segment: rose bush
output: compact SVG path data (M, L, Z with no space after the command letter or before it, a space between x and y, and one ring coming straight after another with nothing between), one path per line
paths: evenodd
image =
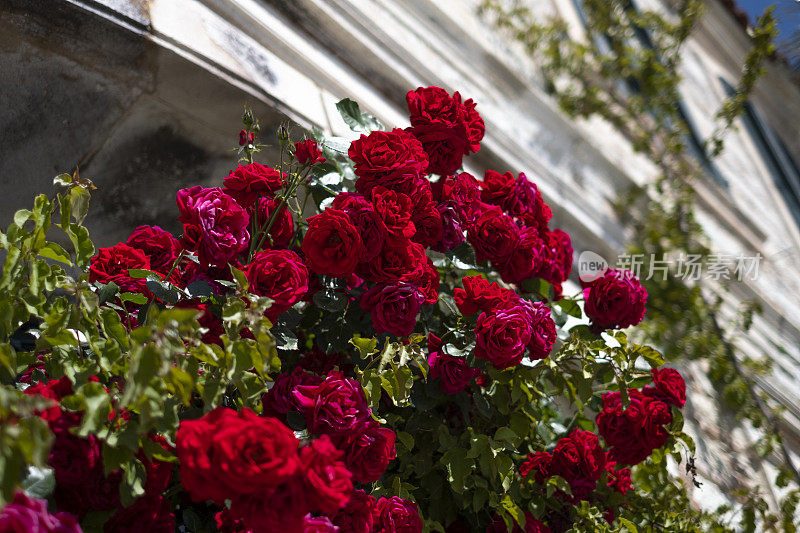
M634 343L619 329L638 324L645 314L646 292L629 274L609 270L581 292L569 282L573 251L569 235L550 226L552 213L536 185L523 173L486 171L482 181L462 169L464 157L478 151L485 131L475 102L434 86L407 93L410 128L385 128L347 99L337 104L345 121L362 134L342 150L342 140L321 135L292 142L285 127L279 129L280 163L276 169L256 162L258 124L247 110L239 137L241 164L216 187L179 189L176 212L184 232L176 237L156 226L137 227L126 242L96 252L82 223L92 184L78 175L59 175L57 197L38 196L33 211L19 211L0 241L6 255L0 287L0 402L2 498L8 503L0 515L0 531L29 531L126 530L171 531L416 533L422 531L534 531L597 530L646 524L647 494L655 482L647 468L692 447L681 429L686 384L654 349ZM72 245L70 252L48 237L58 229Z

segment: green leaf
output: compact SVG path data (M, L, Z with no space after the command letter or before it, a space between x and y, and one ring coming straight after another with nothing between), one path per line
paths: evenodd
M362 359L365 359L376 352L377 338L364 338L357 334L350 340L350 343L357 348Z
M359 105L355 101L345 98L336 104L337 109L345 123L355 132L362 132L369 133L372 131L380 130L384 127L376 118L371 115L361 112Z
M40 469L29 465L27 474L22 483L22 488L29 497L40 499L44 499L48 498L55 488L55 480L53 468L48 468Z
M629 520L625 518L621 517L617 517L621 525L624 526L626 530L632 533L638 533L638 529L636 525Z
M63 173L56 176L53 180L53 185L58 186L70 186L73 182L73 177L69 174Z
M137 305L142 305L147 303L148 301L147 297L142 294L138 293L127 292L119 293L119 298L124 302L129 302L133 303Z
M68 253L58 244L51 242L47 242L38 252L40 256L60 262L72 266L72 261Z
M100 306L101 305L109 301L116 296L119 290L119 286L113 281L107 284L103 285L99 290L97 294Z
M163 276L155 271L144 269L128 269L128 276L134 279L146 279L150 276L152 276L156 279L161 280Z
M14 214L13 219L14 223L21 228L25 223L29 220L33 213L30 210L24 209L18 211Z
M579 306L575 300L565 298L560 300L553 302L553 305L558 307L564 312L568 315L580 319L582 316L582 312Z
M69 191L70 199L71 213L77 224L82 224L88 212L90 199L91 195L88 190L82 187L74 187Z

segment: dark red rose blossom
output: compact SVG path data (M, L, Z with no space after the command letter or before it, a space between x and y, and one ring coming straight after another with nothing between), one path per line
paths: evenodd
M597 482L604 472L606 460L606 453L600 445L598 437L594 433L575 428L568 436L560 439L552 453L552 460L550 468L551 474L561 476L570 484L574 497L585 499L595 487Z
M254 533L269 532L301 532L304 521L304 516L313 510L309 508L305 485L299 475L264 493L234 498L231 503L230 517L242 524L246 528L235 533L241 533L250 531Z
M373 515L374 519L373 533L421 533L423 529L423 524L416 503L395 496L390 498L381 497L377 502Z
M520 230L511 217L504 214L498 207L490 206L484 210L476 220L474 225L468 229L468 240L475 250L477 261L489 260L499 264L507 261L519 244L520 236Z
M57 380L50 380L46 382L39 382L32 385L25 389L24 394L32 396L41 396L53 400L52 406L43 411L35 413L51 425L59 420L62 415L60 404L61 399L66 396L73 394L73 389L72 384L67 376L64 376Z
M396 435L391 429L379 427L378 423L372 419L362 423L356 427L352 434L347 437L344 447L346 454L346 466L353 474L353 479L362 483L370 483L376 481L382 476L390 461L396 458L395 445Z
M322 350L315 344L310 351L305 353L298 363L298 366L310 372L321 375L325 375L337 366L341 368L346 365L342 365L343 354L339 353L327 353Z
M406 97L412 126L409 130L421 141L430 161L430 172L442 175L450 174L461 166L463 156L478 151L485 129L483 121L475 110L475 105L470 99L462 103L460 94L456 91L452 97L441 87L421 87L414 91L410 91Z
M275 378L273 386L262 398L265 416L280 415L284 415L290 411L299 411L300 407L293 394L297 386L302 385L317 385L322 382L322 378L309 373L299 366L290 373L284 373L280 374Z
M146 530L150 533L174 533L176 527L171 501L158 495L144 496L135 501L131 506L119 508L103 526L104 533L139 533Z
M479 316L475 329L476 341L475 356L489 361L496 368L500 370L515 366L520 363L525 353L525 349L531 339L531 326L530 317L525 308L519 305L508 305L483 314Z
M294 396L296 401L304 413L309 431L316 434L327 434L337 438L353 431L362 422L370 418L370 411L363 388L357 381L345 377L341 371L331 371L319 385L300 385L295 388Z
M226 499L262 494L297 476L300 469L298 450L299 442L290 429L276 419L261 417L246 408L239 412L223 407L218 407L200 419L182 421L177 431L176 446L182 484L195 502L211 500L221 506Z
M7 533L82 533L77 517L65 512L59 512L52 515L48 510L46 500L30 498L23 492L19 491L14 496L13 500L5 505L0 512L0 531Z
M592 321L593 328L598 331L606 329L620 329L639 324L644 317L647 292L632 272L625 270L608 269L603 276L595 280L584 289L585 307L586 314Z
M223 179L224 192L232 197L245 209L253 207L257 199L262 196L270 196L282 187L282 176L277 170L257 163L251 163L247 165L240 166L227 177Z
M141 250L148 257L150 264L150 268L155 271L165 274L171 270L175 261L181 250L180 243L168 232L157 226L138 226L128 238L126 244L131 247Z
M244 272L250 284L250 290L255 294L268 297L274 301L266 312L271 321L277 320L278 315L284 312L303 298L308 289L308 270L296 253L288 250L267 250L256 253L249 265L244 268Z
M521 172L517 178L510 171L503 174L487 169L484 180L481 184L481 200L486 203L501 207L507 214L522 220L530 227L538 232L546 229L552 214L548 205L544 202L541 194L536 185L532 182Z
M489 281L481 276L477 275L462 278L464 289L458 288L454 289L453 295L460 312L464 315L472 315L482 311L487 312L511 302L515 302L519 300L518 296L514 291L500 287L497 283Z
M411 221L412 209L412 201L408 195L377 186L371 190L372 203L374 211L378 216L385 231L388 239L407 239L414 235L416 230L414 225Z
M355 271L356 266L363 257L364 249L360 235L358 231L344 211L328 208L321 213L307 219L308 229L302 244L302 250L306 257L309 268L319 274L325 274L337 277L347 277Z
M248 246L250 237L247 228L249 221L249 215L234 199L219 188L206 188L196 186L191 188L178 190L177 201L180 214L179 220L183 223L184 234L181 241L186 249L195 252L203 265L222 265L232 260Z
M479 182L471 174L464 172L453 176L443 177L431 185L434 200L452 207L457 213L459 223L465 230L472 225L480 213L481 207Z
M627 491L632 489L631 470L627 468L616 469L616 462L608 454L605 468L607 475L607 486L611 487L618 492L624 495Z
M376 332L381 333L387 332L400 337L406 337L412 333L416 324L416 317L425 298L415 285L401 284L395 285L375 285L361 295L360 304L362 308L370 313Z
M546 245L539 235L538 231L532 228L523 228L520 232L520 238L517 246L505 262L495 265L504 282L517 284L527 279L535 277L534 273L542 262L548 260Z
M365 196L358 193L340 193L333 199L332 208L346 212L352 223L357 229L363 243L363 254L361 258L361 262L369 262L380 254L386 239L386 233L384 225L380 218L373 208L372 204Z
M416 242L420 243L423 247L434 247L443 242L444 234L443 220L442 215L438 209L436 203L431 202L413 212L411 220L416 230L412 238Z
M386 241L381 253L368 263L359 271L362 276L368 280L387 285L397 284L401 282L421 286L423 281L427 274L428 259L424 247L418 243L407 240Z
M528 346L530 358L535 360L547 357L551 351L557 338L556 326L551 314L550 308L545 304L541 302L529 302L524 300L520 300L521 304L526 310L530 318L531 328L531 337Z
M333 523L340 528L339 533L371 533L373 526L373 513L377 503L376 498L366 493L362 490L354 490L346 505L333 516Z
M302 533L339 533L339 528L332 523L329 517L323 515L317 516L313 516L309 513L304 518Z
M352 480L353 475L345 466L342 460L343 454L339 449L335 447L326 434L314 440L310 445L300 449L300 460L302 465L303 481L310 508L326 514L334 513L344 506L350 498L353 490Z
M686 385L684 379L678 371L672 368L652 368L651 373L653 380L653 384L646 387L642 390L643 394L681 408L685 405L686 399Z
M315 140L308 139L294 143L295 153L294 152L295 157L300 164L309 166L323 163L327 160L321 153Z
M243 520L235 518L229 509L223 507L223 510L215 514L215 523L219 532L222 533L255 533L254 531L246 526L245 525Z
M269 232L269 236L265 238L262 248L284 248L288 246L294 234L294 223L291 211L284 206L275 217ZM271 197L263 197L258 200L258 223L260 227L264 228L279 205L279 201Z
M135 292L149 294L145 279L135 279L130 277L128 273L129 269L151 269L149 258L141 250L133 248L126 244L121 243L109 248L100 248L98 254L90 259L89 274L89 281L107 284L113 282L117 284L122 292Z
M552 475L551 471L552 459L552 455L548 452L542 451L540 452L529 453L526 460L519 468L519 470L522 476L528 476L531 472L537 482L541 482L548 478Z
M572 267L573 259L573 249L571 243L571 239L567 233L559 229L553 230L543 230L542 235L544 246L544 255L537 268L533 270L532 277L538 277L544 279L556 287L568 279Z
M636 389L628 389L629 405L623 410L620 392L610 392L603 395L603 409L596 418L598 430L610 449L610 456L620 464L634 465L644 461L655 449L664 446L669 435L664 425L672 422L672 416L666 403L646 396Z
M354 163L354 170L357 177L356 188L360 193L366 194L376 186L383 186L389 189L408 194L415 190L423 179L428 167L428 158L420 142L414 136L399 128L389 131L375 131L352 142L347 154Z
M446 394L455 394L464 390L477 374L477 370L469 366L465 358L453 356L445 353L439 349L430 353L428 359L431 375L435 379L439 379L441 390Z

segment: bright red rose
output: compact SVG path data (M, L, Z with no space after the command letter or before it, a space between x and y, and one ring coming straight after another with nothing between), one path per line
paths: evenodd
M277 170L257 163L251 163L244 166L240 166L227 177L223 179L224 192L232 197L245 209L250 208L255 204L257 199L262 196L270 196L282 187L282 178Z
M295 388L294 395L296 401L304 413L309 431L316 434L325 434L335 437L341 437L353 431L361 422L370 419L370 412L363 388L357 381L345 377L341 371L331 371L321 384L315 385L300 385Z
M416 324L416 318L421 306L425 299L416 286L405 284L383 286L379 285L374 286L362 294L360 298L360 305L366 311L370 312L374 328L379 333L387 332L400 337L406 337L412 333Z
M570 237L567 233L559 229L553 230L544 230L542 234L544 245L544 254L542 260L532 273L532 277L538 277L543 279L555 286L559 285L568 279L572 267L573 257L573 250Z
M373 208L372 203L359 193L340 193L333 199L332 208L346 212L348 216L360 235L364 246L361 262L369 262L381 253L386 239L386 233L384 225L380 218Z
M592 282L584 289L585 307L586 314L592 321L592 327L598 332L607 329L621 329L639 324L644 317L647 292L632 272L625 270L608 269L604 275Z
M279 314L284 312L303 298L308 289L308 270L296 253L288 250L267 250L256 253L250 264L245 267L244 272L250 284L250 290L257 295L270 297L273 301L271 307L266 312L271 321L275 322Z
M52 406L43 411L37 412L37 415L46 421L51 425L59 420L62 415L60 404L61 399L66 396L73 394L72 382L65 376L57 380L52 380L45 382L39 382L32 385L25 389L24 394L32 396L38 395L53 400Z
M302 249L310 269L319 274L325 274L337 277L346 277L352 274L364 254L364 247L358 231L346 213L332 208L327 208L322 213L308 218L308 229L302 244Z
M399 128L389 131L375 131L352 142L347 154L354 163L354 170L357 177L356 188L360 193L366 194L376 186L383 186L389 189L408 194L420 186L428 167L428 158L421 144L414 136Z
M309 166L323 163L327 160L322 154L315 140L307 139L294 143L295 153L295 157L300 164Z
M678 371L672 368L652 368L651 373L653 380L653 384L646 387L641 392L648 396L676 406L681 408L685 405L686 399L686 387L684 379Z
M292 214L290 210L284 206L276 217L269 231L269 237L264 239L263 248L285 248L290 242L294 234L294 226ZM263 228L279 205L279 201L274 198L268 197L259 198L258 205L258 224Z
M386 241L382 251L360 271L364 278L374 282L389 285L404 282L415 285L420 286L427 274L426 269L428 259L423 246L410 240Z
M247 230L249 215L234 199L219 188L206 188L196 186L191 188L178 190L177 201L180 214L179 220L183 223L184 234L181 241L187 250L195 252L203 265L222 265L230 261L247 248L250 236Z
M77 517L65 512L59 512L52 515L47 508L47 501L28 497L24 492L20 491L14 495L14 499L3 507L0 513L0 532L7 533L82 533Z
M661 424L671 422L672 418L667 405L662 402L645 396L638 389L628 389L629 403L627 409L622 408L620 391L603 394L603 409L596 417L598 431L610 449L610 456L621 464L635 465L645 460L655 448L663 446L669 435Z
M259 495L296 477L301 469L298 454L299 442L290 429L275 418L263 418L246 408L239 412L223 407L218 407L200 419L181 421L176 437L176 447L180 468L181 483L195 502L211 500L221 506L226 499L237 499L241 496Z
M138 226L128 238L126 242L128 246L141 250L148 257L150 264L152 270L165 274L171 270L174 263L181 250L180 243L168 232L157 226Z
M443 219L441 214L437 208L437 203L430 203L415 210L412 214L411 220L416 230L412 238L416 242L420 243L423 247L433 247L442 242L444 236Z
M354 490L348 503L333 516L333 523L340 528L339 533L371 533L373 526L373 512L376 506L377 502L376 498L366 493L362 490Z
M616 469L616 461L615 461L607 455L607 459L605 468L607 475L607 486L611 487L618 492L624 495L627 491L632 489L631 470L627 468Z
M328 514L335 513L347 503L353 491L352 475L341 460L343 453L335 447L326 434L312 441L311 445L301 449L300 454L306 496L310 506L313 510Z
M346 466L353 474L353 479L362 483L370 483L378 480L384 473L390 461L396 459L395 444L396 437L395 432L387 428L381 428L377 422L373 420L365 421L355 429L352 435L348 436L344 448L346 452Z
M480 199L481 195L479 181L469 173L464 172L453 176L443 177L431 185L434 199L438 202L452 204L457 211L460 223L466 228L473 224L475 220L480 213L481 205Z
M535 480L540 483L552 475L551 470L552 460L552 456L549 452L541 451L542 452L529 453L525 462L519 466L519 470L522 476L528 476L532 471Z
M511 217L503 213L499 208L492 206L485 209L477 219L474 225L468 229L468 240L475 250L477 261L489 260L498 264L508 261L514 251L518 247L520 239L520 230Z
M487 170L482 184L481 199L485 203L498 206L511 216L521 219L529 226L538 231L542 231L547 228L552 213L548 205L544 202L540 192L534 183L529 180L522 172L516 179L510 171L502 174L492 170Z
M378 500L373 514L374 518L373 533L421 533L423 529L423 524L416 503L395 496L390 498L383 497Z
M415 235L416 229L411 221L412 207L411 198L407 195L378 186L371 190L372 203L374 211L379 218L388 238L403 240Z
M489 361L496 368L500 370L515 366L520 363L524 355L526 347L531 339L531 328L530 317L525 309L518 305L509 305L480 315L475 328L476 341L475 356Z
M505 305L510 302L516 302L520 299L514 291L500 287L497 283L490 281L479 275L462 278L464 289L458 288L454 289L454 299L460 311L463 315L472 315L481 311L488 312L498 307Z
M439 379L441 390L446 394L455 394L463 391L477 374L477 370L469 366L465 358L453 356L438 350L430 352L428 359L431 375L435 379Z
M100 248L99 253L90 260L89 273L89 281L107 284L113 282L117 284L122 292L133 292L149 294L146 285L146 280L131 278L128 273L129 269L151 269L151 264L145 253L126 244L120 243L110 248Z

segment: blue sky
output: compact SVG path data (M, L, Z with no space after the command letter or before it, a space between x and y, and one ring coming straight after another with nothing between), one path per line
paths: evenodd
M789 35L800 28L800 3L796 0L737 0L738 5L747 12L751 20L752 24L765 8L771 5L776 5L775 14L779 26L780 34L778 40L780 41L789 37Z

